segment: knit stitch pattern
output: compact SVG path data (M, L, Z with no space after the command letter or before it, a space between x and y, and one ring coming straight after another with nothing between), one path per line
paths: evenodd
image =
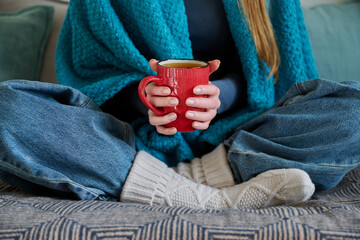
M131 83L138 82L146 76L155 74L149 66L149 59L154 58L160 60L172 58L193 58L184 4L182 0L72 0L59 37L57 52L57 76L59 84L71 86L78 89L91 98L96 104L101 105ZM164 136L157 133L155 128L149 124L147 119L140 119L133 123L136 135L136 141L137 149L149 152L169 165L174 166L178 162L204 154L201 149L217 146L239 126L270 108L279 99L283 96L293 83L317 78L318 76L305 25L299 0L275 0L269 1L269 11L276 35L282 61L279 71L279 77L276 86L273 78L267 79L267 67L260 63L257 57L255 46L246 22L239 9L236 0L223 0L224 7L235 44L238 50L247 84L248 107L216 121L206 131L197 131L190 133L178 133L174 136Z
M147 153L140 150L136 156L131 170L123 187L120 197L120 202L128 202L145 204L149 205L172 206L181 206L189 208L206 209L210 210L229 209L256 209L273 206L287 204L291 204L308 200L314 192L315 187L307 173L297 169L284 169L272 170L262 173L248 181L244 183L218 189L201 184L195 182L174 172L174 170ZM218 177L217 181L222 181Z

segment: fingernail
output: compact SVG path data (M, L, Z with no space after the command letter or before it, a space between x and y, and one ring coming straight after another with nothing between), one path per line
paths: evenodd
M186 115L188 118L192 118L196 115L192 112L187 112Z
M200 88L196 88L198 87L194 88L194 93L201 93L202 91L202 89Z
M170 92L171 92L169 88L164 88L162 91L163 94L170 94Z
M178 131L177 130L175 127L171 127L173 128L170 128L167 130L169 134L174 134Z
M193 125L195 127L199 127L201 125L197 122L194 122Z
M169 116L169 120L173 121L176 120L177 116L178 115L174 113L170 115Z
M195 103L196 102L192 99L187 99L186 102L187 105L194 105Z
M176 99L171 99L170 102L171 105L177 105L178 104L178 100Z

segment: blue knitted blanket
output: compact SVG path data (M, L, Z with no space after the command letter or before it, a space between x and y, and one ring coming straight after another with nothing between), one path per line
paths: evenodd
M72 0L69 5L69 9L60 34L57 52L57 77L60 84L68 85L80 90L91 98L99 106L112 97L130 83L139 81L146 76L154 74L149 65L149 59L154 58L160 60L172 58L192 58L192 52L183 0ZM248 107L213 122L207 130L188 133L178 133L173 136L164 136L157 133L154 127L149 124L147 119L140 119L133 123L136 136L136 143L138 150L145 150L170 165L203 154L204 149L216 146L229 136L237 127L273 106L276 100L280 99L293 83L318 77L304 21L300 4L298 0L275 0L269 1L269 11L277 39L282 62L279 71L279 77L275 86L273 78L267 79L268 72L258 60L255 46L236 0L223 0L231 32L239 54L247 84Z

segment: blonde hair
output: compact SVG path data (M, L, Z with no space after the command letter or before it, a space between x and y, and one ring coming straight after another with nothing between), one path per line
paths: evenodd
M253 38L257 51L257 55L260 62L265 61L270 68L270 72L267 78L274 76L276 82L278 77L280 62L280 56L278 48L276 42L275 35L273 29L267 10L267 0L237 0L239 8L242 8L248 23L248 26Z

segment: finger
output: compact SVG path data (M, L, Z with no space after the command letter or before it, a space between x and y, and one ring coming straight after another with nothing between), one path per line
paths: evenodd
M186 117L186 118L197 121L205 122L210 121L216 116L217 112L215 109L211 109L209 110L204 112L194 111L187 111L185 115Z
M177 133L177 129L174 127L168 128L164 126L157 126L156 128L158 133L165 135L173 135Z
M150 109L149 112L149 123L154 126L164 125L174 121L177 119L177 115L176 113L172 113L162 116L158 116L153 112Z
M204 98L200 97L196 98L188 98L186 101L186 105L191 107L207 109L217 109L220 107L221 103L218 97L214 96L215 97Z
M165 96L169 95L171 92L170 88L165 86L157 86L155 83L151 82L145 88L146 94L148 95Z
M195 121L192 123L192 127L195 129L200 130L204 130L208 128L210 123L210 121L206 122L201 122Z
M219 67L220 65L220 61L216 59L217 60L213 60L208 62L209 64L210 69L209 70L209 75L216 71Z
M147 96L147 98L151 105L155 106L156 107L173 107L178 105L179 104L179 100L175 97L163 97L151 96Z
M199 95L204 95L219 96L220 94L220 90L217 86L210 84L206 85L202 85L196 86L193 90L194 94Z
M158 60L154 59L151 59L150 62L150 66L153 71L157 72L157 66Z

